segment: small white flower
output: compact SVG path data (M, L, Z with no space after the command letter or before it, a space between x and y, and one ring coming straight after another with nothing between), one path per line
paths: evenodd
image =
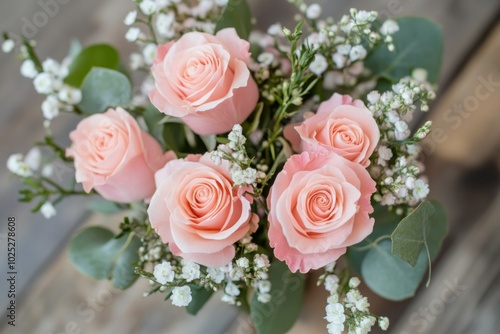
M370 12L364 10L360 10L355 16L356 23L361 25L364 24L365 24L373 20L374 19L374 15Z
M426 198L429 193L429 187L427 183L421 179L419 179L415 181L415 185L412 193L415 198L419 200Z
M393 155L392 150L385 146L380 146L378 150L379 155L379 159L380 158L384 160L387 161L391 159Z
M389 122L394 124L401 120L397 112L393 110L391 110L386 113L386 116Z
M60 104L57 98L53 95L49 95L42 103L41 108L45 119L47 120L51 120L58 116L60 107Z
M349 281L349 287L352 288L357 288L360 284L361 282L359 278L357 277L352 277Z
M137 11L135 10L128 13L124 20L124 24L128 26L129 26L135 23L137 16Z
M172 304L179 307L184 307L189 305L189 304L192 300L191 290L189 286L184 286L180 287L175 287L172 291L172 296L170 297L172 301Z
M182 278L183 278L188 282L192 281L199 278L200 276L200 266L197 264L193 262L185 260L182 260L181 265L182 263Z
M55 76L59 76L61 67L59 63L53 59L49 58L42 63L42 65L43 71L51 74Z
M141 33L141 31L139 28L135 27L130 27L132 28L129 28L125 36L126 40L130 42L135 42L139 37Z
M53 171L54 169L52 164L48 164L44 166L43 167L41 173L44 177L51 177L53 175Z
M331 262L324 267L326 272L333 273L334 269L336 265L336 261L332 261L334 262Z
M21 75L27 78L33 79L34 78L37 76L38 72L35 65L33 61L29 59L26 59L22 64L20 69Z
M386 317L379 317L378 322L379 327L384 331L386 331L388 329L389 325L389 319Z
M171 4L171 2L177 3L179 1L175 0L156 0L155 2L158 10L162 9Z
M234 283L230 282L226 285L224 292L225 291L226 294L230 296L238 296L240 295L240 291L239 289Z
M157 47L155 44L151 43L147 45L146 46L143 50L143 54L144 58L146 64L151 65L156 56L157 48Z
M248 258L243 257L236 260L236 263L239 267L244 268L248 268L249 266L249 262Z
M328 333L331 334L342 334L344 331L344 324L330 323L327 326Z
M271 295L268 293L258 293L257 296L257 300L261 303L269 303L271 300Z
M326 277L324 282L325 288L327 291L332 292L337 290L339 286L338 283L339 283L339 279L338 276L332 274L327 276Z
M237 268L232 268L229 274L230 279L234 281L238 281L244 277L244 272L242 268L236 267Z
M40 149L37 147L33 147L26 155L24 159L25 164L32 170L35 171L39 169L41 165L41 162L42 158Z
M7 167L10 172L16 175L23 177L28 177L32 175L32 173L29 166L24 162L22 154L13 154L8 158L7 163Z
M392 20L386 20L382 25L380 29L381 34L384 35L391 35L395 33L399 30L399 26L396 21Z
M389 193L384 194L382 198L381 203L382 205L389 206L394 204L396 199L394 195L392 193L388 192Z
M406 187L411 190L414 189L415 185L415 180L416 182L415 178L410 176L410 177L407 178L405 182Z
M325 57L319 54L316 54L314 59L309 66L309 70L318 76L319 76L327 69L328 65L328 63Z
M396 131L401 132L406 132L404 131L408 130L408 124L405 122L401 120L395 123L395 127Z
M269 258L264 254L256 254L254 258L254 263L257 268L265 268L269 267L270 263L269 262Z
M308 6L308 7L306 11L306 18L314 20L320 17L322 10L320 5L315 3Z
M57 212L56 211L52 204L53 203L51 203L47 201L41 206L40 211L43 216L47 219L49 219L56 215Z
M150 16L148 15L152 15L157 9L156 3L154 1L150 0L143 0L139 5L139 7L144 14Z
M263 66L268 66L272 63L274 59L274 55L272 53L266 52L264 52L260 54L257 59L259 63Z
M33 82L36 91L41 94L48 94L52 92L53 90L54 83L55 83L53 78L51 74L43 72L42 72L35 77Z
M2 44L2 51L5 53L9 53L13 50L15 46L15 42L14 41L10 39L6 39Z
M71 105L75 105L81 102L82 96L81 90L70 86L64 85L60 90L58 94L58 98L62 101L67 103Z
M173 12L169 12L166 14L161 13L157 16L156 25L157 30L160 35L167 37L173 37L175 33L172 28L175 18L175 16Z
M338 52L337 52L332 55L332 59L337 67L338 68L340 69L344 67L346 63L347 58L343 55Z
M427 81L428 73L428 71L422 68L415 68L412 72L412 78L419 82L423 82Z
M276 36L283 36L283 28L281 24L279 23L275 23L268 28L267 32L269 35Z
M367 54L367 52L365 48L361 45L357 45L352 47L349 53L349 59L352 61L361 60L365 58Z
M377 91L371 91L367 96L368 101L372 104L374 104L378 102L380 98L380 93Z
M175 277L175 273L170 263L166 261L162 262L162 263L158 264L154 267L154 271L153 273L155 278L157 282L163 285L167 283L173 282L173 281Z
M326 309L326 318L328 322L338 324L342 324L344 323L346 318L344 312L344 308L342 304L338 303L334 303L332 304L328 304L325 309Z
M219 284L223 281L225 276L224 271L219 268L208 267L207 270L208 275L210 276L215 283Z
M269 293L271 290L271 282L267 280L263 280L258 282L258 289L260 293Z
M130 66L132 70L136 70L140 68L145 66L145 62L143 57L141 54L137 53L132 53L130 56Z
M342 44L337 46L337 52L342 55L346 56L350 54L351 48L352 48L350 44Z
M226 295L228 294L223 294L221 298L221 301L225 302L231 305L234 305L236 302L236 298L234 296Z

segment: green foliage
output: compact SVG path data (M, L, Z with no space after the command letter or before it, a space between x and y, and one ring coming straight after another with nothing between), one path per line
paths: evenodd
M82 96L82 101L78 104L79 109L86 113L91 114L103 112L108 108L126 104L130 101L131 96L131 86L129 81L125 75L117 71L98 67L94 67L85 78L81 86Z
M113 232L105 228L94 226L85 229L74 236L70 243L70 248L69 255L71 261L80 272L95 279L101 280L106 279L110 279L115 287L121 289L126 289L134 283L138 276L135 272L135 266L138 261L138 249L141 245L140 240L132 234L125 234L115 239Z
M209 300L213 294L213 291L204 288L196 285L189 285L191 292L192 296L192 300L186 308L187 312L192 315L196 315L201 309Z
M387 299L397 301L405 299L413 296L420 283L427 268L427 258L425 252L421 252L415 267L413 267L391 253L391 242L388 240L384 240L374 246L369 250L362 263L361 269L362 277L369 288L379 295Z
M428 80L432 83L437 82L442 60L443 52L443 38L441 28L435 23L427 19L418 17L408 17L395 20L399 25L400 30L393 35L395 48L395 52L390 52L385 45L379 46L365 61L365 66L371 70L374 74L392 81L396 82L403 77L411 75L413 69L418 68L426 69L428 73Z
M145 121L149 133L159 142L160 142L164 149L166 149L165 142L163 136L163 130L164 126L161 122L165 115L158 111L159 110L150 103L146 107L142 115Z
M87 208L95 212L101 213L103 214L110 215L115 214L121 212L124 208L123 206L115 202L114 202L101 198L97 199L95 199L88 202L87 204Z
M270 294L273 297L269 303L260 303L255 295L254 296L250 306L251 314L255 326L259 334L283 334L289 331L295 322L301 310L305 281L305 276L299 273L292 273L284 262L276 261L272 262L269 273L269 277L272 286Z
M392 243L392 253L413 266L415 266L424 246L429 249L429 258L435 258L442 242L447 233L446 214L442 205L438 201L424 201L411 213L400 222L397 227L391 235Z
M240 38L248 40L250 33L252 29L251 16L251 11L249 6L246 0L229 0L226 8L216 25L215 31L217 32L225 28L229 28L231 27L235 28Z
M84 79L93 67L98 67L117 70L119 67L119 54L117 50L111 46L106 44L96 44L85 48L74 58L69 68L69 73L65 79L65 82L70 85L76 87L80 87Z

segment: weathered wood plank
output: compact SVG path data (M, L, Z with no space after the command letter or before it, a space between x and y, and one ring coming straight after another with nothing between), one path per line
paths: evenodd
M430 118L433 122L433 129L431 135L424 140L425 151L429 155L434 153L441 158L471 167L476 167L483 164L500 150L500 52L500 24L498 24L489 35L485 42L471 59L452 85L435 106Z

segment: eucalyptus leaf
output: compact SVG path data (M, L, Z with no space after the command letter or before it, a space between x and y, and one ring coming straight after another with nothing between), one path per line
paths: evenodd
M94 67L85 78L81 86L82 96L82 100L78 106L83 112L90 114L99 113L104 111L108 108L126 104L130 102L131 94L131 86L129 81L125 75L117 71L98 67Z
M119 66L119 54L117 50L111 46L106 44L96 44L85 48L79 52L77 56L73 60L69 67L69 72L64 81L68 84L75 87L80 87L84 79L93 67L98 67L118 70Z
M217 21L215 31L217 32L225 28L235 28L237 33L239 37L243 39L248 40L250 33L252 29L251 16L251 11L249 6L246 0L229 0L227 6L218 22Z
M210 299L214 292L212 290L208 290L203 287L198 286L194 285L189 285L191 290L192 300L186 308L187 312L192 315L196 315L201 309Z
M138 254L138 250L141 245L140 241L135 235L125 234L116 240L113 232L105 228L94 226L85 229L74 236L70 242L69 256L71 261L80 272L95 279L101 280L110 279L115 287L121 289L125 289L134 283L138 276L135 272L135 265L139 259Z
M428 71L428 82L436 83L439 75L443 54L443 37L441 28L435 23L427 19L419 17L407 17L396 20L399 26L399 31L393 35L395 50L394 52L389 51L386 45L381 45L371 54L366 58L364 64L368 68L375 74L381 77L395 82L404 77L410 75L415 68L422 68Z
M162 144L162 145L165 150L165 143L163 137L163 124L160 123L163 118L164 118L164 114L158 111L152 104L148 104L145 109L142 115L146 124L149 133Z
M292 273L284 262L276 260L272 262L269 273L269 279L271 282L271 300L267 303L260 303L255 294L250 306L251 314L254 324L259 334L282 334L287 333L294 324L299 315L301 309L305 283L305 276L299 273Z
M422 251L414 268L406 262L395 256L391 252L391 240L384 240L379 243L369 250L363 261L361 269L362 277L369 288L379 295L390 300L399 301L413 296L418 287L427 268L427 256L425 251Z
M389 211L387 207L376 204L374 206L374 212L371 216L375 221L373 232L366 238L362 242L348 248L347 253L347 258L352 268L359 274L361 274L361 267L364 259L370 249L370 245L379 238L385 236L389 237L396 227L401 218L392 211Z
M87 203L87 208L95 212L97 212L105 214L110 215L118 213L122 211L122 209L119 204L116 203L108 200L102 199L94 199L96 200L92 200Z
M392 243L392 253L415 267L420 254L426 244L429 249L429 257L434 259L447 232L446 218L446 214L441 204L436 201L424 201L413 211L399 223L397 227L391 235Z
M210 135L208 136L200 136L201 139L205 145L207 149L207 151L212 151L216 148L217 144L216 137L215 135Z

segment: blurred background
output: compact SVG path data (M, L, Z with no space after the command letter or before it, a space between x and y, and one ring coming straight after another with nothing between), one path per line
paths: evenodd
M369 295L374 313L389 316L391 323L389 333L405 334L422 333L498 333L500 307L500 198L500 2L496 0L317 0L323 8L323 15L338 18L352 7L378 11L383 18L417 15L426 16L442 25L445 42L445 51L437 99L426 117L434 121L434 131L425 143L426 173L430 180L431 196L443 202L448 209L450 229L443 251L433 267L433 279L430 288L421 287L415 299L404 302L387 302L374 295ZM32 215L29 206L17 202L19 181L8 173L4 164L11 153L26 154L34 142L43 138L43 118L40 107L43 98L34 91L31 80L21 77L19 72L20 62L11 54L0 53L0 94L2 105L0 116L0 185L0 204L2 215L0 219L0 279L1 333L239 333L253 333L247 316L214 298L195 319L164 300L160 295L142 299L142 293L147 290L147 283L143 280L125 292L114 291L107 283L93 281L81 275L69 264L67 244L70 235L85 224L114 224L114 218L88 213L82 200L72 199L57 207L58 216L46 221L40 214ZM0 3L0 30L21 34L30 24L40 58L64 59L73 37L85 45L100 42L113 44L122 52L124 63L136 46L123 38L127 29L122 20L134 6L130 0L9 0ZM16 327L8 326L5 312L7 305L6 228L8 216L16 216L17 260L17 312ZM324 308L325 297L319 289L309 289L302 314L292 333L325 333ZM293 27L293 8L283 0L249 0L262 30L277 21ZM67 135L77 122L75 118L63 116L53 122L53 130L60 145L67 146L69 142Z

